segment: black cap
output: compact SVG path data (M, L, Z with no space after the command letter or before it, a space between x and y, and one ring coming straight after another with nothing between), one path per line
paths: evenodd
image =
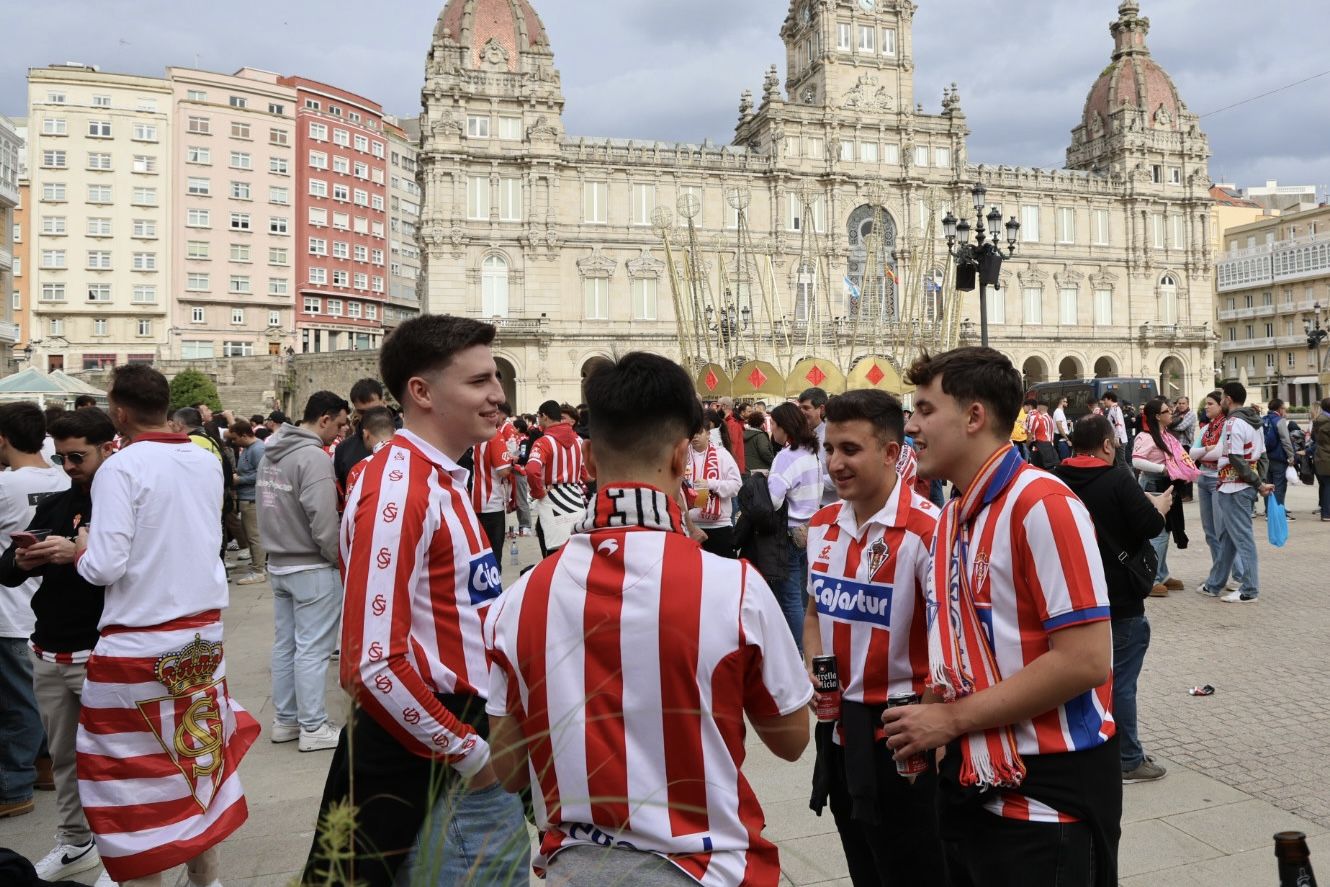
M267 421L273 421L282 424L290 424L289 418L282 412L278 410L274 410L267 416Z

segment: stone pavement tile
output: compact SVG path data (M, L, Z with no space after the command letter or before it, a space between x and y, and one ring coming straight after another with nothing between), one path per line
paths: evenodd
M1156 761L1168 769L1168 775L1158 782L1133 784L1124 786L1123 824L1149 820L1245 800L1248 796L1215 779L1159 756Z
M1150 820L1124 825L1120 844L1119 875L1124 878L1134 875L1191 864L1223 855L1223 852L1159 820Z
M1257 849L1271 844L1271 836L1276 832L1289 830L1302 831L1310 835L1325 833L1324 827L1286 812L1263 800L1254 799L1167 817L1163 822L1194 837L1227 854Z
M786 840L779 845L781 869L792 884L801 886L819 884L832 880L848 878L848 869L838 837L834 835L819 835Z
M818 816L809 809L807 798L787 801L769 802L763 798L762 804L766 822L763 836L774 843L781 844L791 838L821 835L829 835L839 843L839 839L834 820L829 808L824 808L822 816Z

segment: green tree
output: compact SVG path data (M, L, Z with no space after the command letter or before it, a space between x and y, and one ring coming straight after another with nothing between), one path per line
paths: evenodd
M175 376L170 383L171 405L170 410L174 411L202 401L215 411L221 410L222 406L216 386L208 376L197 370L187 369Z

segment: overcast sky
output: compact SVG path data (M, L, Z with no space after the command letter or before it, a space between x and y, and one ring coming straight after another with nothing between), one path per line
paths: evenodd
M398 116L418 115L426 49L442 0L262 0L203 3L198 0L3 0L4 53L0 53L0 114L26 114L26 68L71 60L100 65L103 70L161 76L167 64L187 65L228 72L246 65L324 80L376 99ZM760 98L763 71L774 61L784 73L784 51L777 33L789 4L782 0L533 0L549 31L566 98L565 125L571 135L726 142L732 137L740 91L751 88ZM1090 86L1111 57L1108 25L1116 16L1117 0L1014 0L968 3L919 0L915 22L916 98L930 112L938 112L943 85L957 81L972 131L969 156L974 161L1058 168ZM1330 3L1280 0L1258 4L1237 0L1141 0L1153 24L1148 43L1193 112L1205 114L1330 69L1322 44L1330 26ZM1286 184L1330 185L1330 75L1201 120L1212 146L1211 178L1250 186L1275 178Z

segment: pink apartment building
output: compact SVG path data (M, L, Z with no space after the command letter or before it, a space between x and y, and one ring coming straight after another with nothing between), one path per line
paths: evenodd
M381 105L353 93L301 77L281 77L279 83L295 92L296 144L294 186L297 192L294 232L296 293L295 304L296 347L303 353L376 348L381 340L388 292L386 187L387 145Z

